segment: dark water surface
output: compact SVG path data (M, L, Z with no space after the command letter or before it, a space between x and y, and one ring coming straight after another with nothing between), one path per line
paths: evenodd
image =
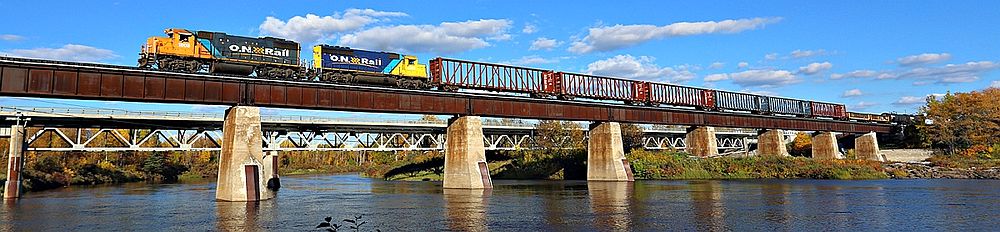
M214 183L157 185L135 184L98 187L78 187L29 193L17 202L4 202L0 215L0 231L15 231L202 231L219 230L268 231L299 231L313 229L326 215L338 220L360 215L368 222L364 227L375 226L383 231L489 230L496 231L667 231L690 230L729 231L865 231L876 230L909 231L943 230L952 231L994 231L1000 228L1000 180L885 180L863 181L808 180L684 181L639 181L628 183L574 181L517 181L495 180L494 190L443 190L440 182L390 182L363 178L356 175L284 176L278 198L257 204L214 202Z

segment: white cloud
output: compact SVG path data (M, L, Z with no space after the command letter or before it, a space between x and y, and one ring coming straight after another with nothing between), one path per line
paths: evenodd
M525 24L524 28L522 29L522 33L527 34L531 34L537 32L537 28L535 25L528 23L529 24Z
M853 97L862 96L863 94L863 92L859 89L853 89L845 91L842 95L842 97Z
M977 62L969 62L962 64L948 64L944 66L934 67L922 67L911 69L900 73L895 77L900 78L907 78L931 80L935 80L940 83L949 83L970 82L978 80L980 76L986 72L991 71L1000 67L998 64L990 61L981 61Z
M339 41L340 44L355 47L370 49L392 51L419 52L429 52L445 54L461 52L486 47L491 44L486 40L505 40L511 38L507 32L511 26L512 21L504 19L480 19L482 20L459 22L444 22L438 25L402 25L372 28L362 31L342 36Z
M110 50L97 48L83 45L72 44L68 44L58 48L46 48L24 49L16 49L5 52L15 56L34 58L58 60L90 62L102 61L120 57Z
M914 85L923 85L935 83L941 84L962 83L973 82L979 80L981 76L990 71L1000 68L1000 64L990 61L979 61L977 62L969 62L962 64L948 64L943 66L929 67L920 67L890 71L857 70L844 74L832 74L831 79L852 78L896 79L910 79L915 80Z
M722 74L711 74L704 77L704 81L707 82L715 82L729 79L729 75L724 73L720 73Z
M1000 81L992 81L990 87L993 88L1000 88Z
M926 64L937 63L945 61L951 59L951 54L947 53L923 53L923 54L907 56L897 59L897 62L902 66L909 66Z
M697 75L688 70L686 66L676 67L667 67L661 68L653 62L656 58L647 56L634 57L630 55L619 55L603 60L599 60L589 64L585 72L591 74L636 79L658 81L662 81L674 83L685 82L694 78Z
M541 64L545 64L558 63L560 59L551 59L545 58L536 55L526 56L517 59L508 61L500 62L503 63L515 65L526 65Z
M732 20L692 22L679 22L664 26L648 25L619 25L590 28L587 36L581 40L573 42L568 51L578 54L613 50L636 45L651 40L672 37L725 33L729 34L761 28L768 24L779 22L782 18L750 18Z
M879 105L879 103L871 102L867 102L861 101L856 104L851 105L847 108L850 110L865 110L875 106Z
M922 104L926 102L926 98L924 97L908 96L904 96L892 104L897 105L913 105Z
M744 88L744 89L737 91L738 92L747 93L756 95L775 96L779 96L777 93L769 91L761 90L752 90L748 88Z
M793 73L785 70L748 70L741 72L733 73L729 74L731 80L736 84L745 87L759 87L766 88L782 86L796 83L800 81Z
M0 34L0 40L7 41L16 41L23 40L24 38L23 36L10 34Z
M533 41L529 49L530 50L551 50L557 46L561 44L562 43L554 39L549 39L544 37L540 37Z
M871 70L854 70L856 71L852 71L845 74L831 74L830 78L834 79L851 78L856 78L873 77L879 74L878 72Z
M779 54L777 53L768 53L770 54L766 54L764 58L766 60L774 60L778 59Z
M377 22L387 20L387 18L408 16L407 13L378 11L370 9L348 9L343 14L337 13L327 16L320 16L312 14L307 14L304 16L294 16L286 21L273 17L268 16L258 27L262 34L267 35L290 39L302 43L311 43L332 38L338 33L348 32L359 29L367 25Z
M724 63L720 62L714 62L707 67L710 69L720 69L724 67Z
M789 55L793 58L804 58L822 55L826 54L826 52L824 49L812 50L800 50L799 49L792 51Z
M829 62L825 62L821 63L811 63L805 66L799 68L799 73L810 75L816 74L820 72L828 70L832 68L832 64Z
M746 68L750 65L746 62L739 62L737 66L739 70L740 69Z
M191 109L192 111L201 112L224 112L228 107L229 106L211 105L202 105L194 104L196 105L191 105Z

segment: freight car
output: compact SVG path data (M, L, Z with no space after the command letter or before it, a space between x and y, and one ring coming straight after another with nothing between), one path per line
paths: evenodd
M206 70L210 73L217 73L241 75L249 75L255 72L257 77L292 79L302 77L304 73L299 61L300 47L297 42L271 37L255 38L229 35L219 32L197 31L193 32L183 29L165 29L166 37L150 37L142 47L139 57L138 64L140 68L192 73Z
M851 120L861 122L881 122L886 123L890 122L891 117L888 113L878 114L868 113L852 112L848 112L847 115L848 119Z
M403 55L397 53L381 52L353 49L346 47L323 45L315 45L313 49L313 67L321 81L335 83L358 83L395 86L403 88L422 89L430 87L427 80L426 66L418 63L417 56Z
M525 93L535 97L552 97L560 99L572 99L579 98L618 101L633 105L657 106L661 104L689 107L706 110L746 112L771 115L789 115L801 117L846 119L846 107L841 104L828 103L699 88L670 84L649 82L587 74L561 72L539 69L442 58L436 58L430 62L431 83L446 90L468 89L503 92Z
M224 33L201 31L192 32L182 29L166 29L167 37L150 37L140 52L139 67L179 72L202 72L247 75L254 75L259 78L274 78L337 83L376 85L416 89L435 89L439 91L478 90L526 94L533 97L571 100L579 98L603 101L617 101L632 105L658 106L665 105L715 111L744 112L767 115L778 115L885 123L891 122L892 115L882 115L848 112L843 104L828 103L726 91L602 76L452 59L438 57L429 62L429 67L419 63L417 57L397 53L362 50L336 46L318 45L313 47L312 67L305 67L299 62L300 47L297 42L271 37L256 38L228 35Z

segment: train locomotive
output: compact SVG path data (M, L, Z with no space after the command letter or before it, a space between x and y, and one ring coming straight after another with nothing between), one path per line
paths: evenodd
M138 64L140 68L189 73L202 72L254 76L258 78L283 79L334 83L376 85L410 89L432 89L440 91L477 90L526 94L533 97L572 100L578 98L608 101L618 101L631 105L688 107L702 110L740 112L769 115L780 115L880 123L896 122L892 119L902 115L847 112L846 105L752 94L610 77L452 59L439 57L431 60L428 65L420 64L416 56L387 52L361 50L338 46L316 45L312 47L312 66L306 66L300 60L300 44L294 41L270 37L255 38L229 35L225 33L179 29L166 29L166 37L150 37L142 47Z
M258 77L267 77L293 79L303 77L304 69L299 62L300 48L299 43L283 39L271 37L256 38L228 35L224 33L204 31L191 31L177 28L164 30L167 37L150 37L142 47L138 63L139 68L156 69L167 71L192 73L206 70L210 73L216 73L240 75L249 75L255 72Z

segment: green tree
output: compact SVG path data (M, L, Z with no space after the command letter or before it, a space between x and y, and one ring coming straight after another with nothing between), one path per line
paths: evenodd
M536 130L535 141L539 147L546 149L559 149L582 148L585 132L579 124L567 121L547 120L541 120L536 126Z
M623 144L627 152L635 148L642 148L643 144L643 137L644 133L643 128L636 124L626 123L622 123L620 124L623 140Z
M182 165L170 162L166 159L164 154L159 153L155 153L143 161L141 171L146 174L148 180L156 180L168 182L173 182L178 180L178 175L188 170L188 168Z

